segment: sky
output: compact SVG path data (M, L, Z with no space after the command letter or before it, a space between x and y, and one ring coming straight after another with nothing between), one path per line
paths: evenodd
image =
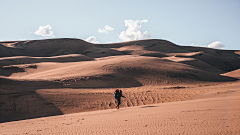
M187 46L198 46L229 50L240 50L240 0L0 0L0 41L32 40L58 38L78 38L89 42L102 44L147 39L165 39L178 45Z

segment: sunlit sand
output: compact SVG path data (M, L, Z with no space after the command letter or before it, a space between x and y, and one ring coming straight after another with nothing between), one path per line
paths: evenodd
M93 44L77 39L50 39L44 40L0 42L0 134L240 134L240 80L240 51L228 50L221 50L199 47L195 47L179 46L165 40L144 40L110 44ZM123 94L126 98L122 98L122 103L119 110L116 109L116 105L113 93L116 88L123 90Z

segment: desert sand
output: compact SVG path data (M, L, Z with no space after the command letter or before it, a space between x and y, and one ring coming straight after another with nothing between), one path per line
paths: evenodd
M222 90L213 91L206 93L199 99L166 103L143 105L125 108L121 108L120 110L114 109L68 114L56 116L45 117L25 120L2 123L0 125L0 133L3 134L233 134L235 135L240 134L240 89L239 91L240 82L232 84L226 84L218 88Z
M0 42L0 134L240 134L240 105L239 107L240 93L239 89L240 83L240 51L236 50L220 50L200 47L180 46L165 40L144 40L110 44L93 44L77 39L46 39L48 40L16 41ZM127 97L123 99L119 110L115 109L116 104L112 93L117 88L123 90L123 95Z

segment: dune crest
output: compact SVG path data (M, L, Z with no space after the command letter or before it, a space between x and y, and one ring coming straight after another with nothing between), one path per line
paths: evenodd
M19 120L54 115L106 109L115 108L115 102L111 92L116 88L121 88L128 98L122 103L123 107L135 106L149 104L170 102L187 100L196 98L200 94L210 91L215 91L214 86L230 83L238 82L239 76L238 70L240 67L240 53L236 50L220 50L200 47L180 46L165 40L159 40L155 39L149 40L142 40L109 44L92 44L79 39L62 38L64 39L54 39L23 41L16 41L0 42L0 104L2 109L0 111L0 122Z

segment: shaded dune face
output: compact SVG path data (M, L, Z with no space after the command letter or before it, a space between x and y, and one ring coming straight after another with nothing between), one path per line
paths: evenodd
M57 62L61 63L68 62L73 62L86 61L90 61L95 59L79 54L70 54L68 55L64 55L48 57L36 57L24 56L8 57L0 58L0 66L18 65L25 64L37 63L44 62Z
M21 41L9 44L5 43L2 43L2 45L4 45L8 47L9 48L8 50L9 56L31 56L46 57L62 55L69 54L77 53L77 54L81 53L85 50L91 47L93 47L93 45L87 43L81 40L69 39L58 39L54 40L39 40Z
M159 57L159 58L172 56L189 58L193 58L200 61L212 66L224 72L227 72L238 69L240 66L240 61L238 51L228 50L220 50L208 48L199 47L195 47L179 46L165 40L146 40L134 41L112 44L94 44L88 43L82 40L76 39L54 39L40 40L24 41L0 42L0 57L24 56L45 57L59 56L63 55L76 54L80 54L86 57L97 58L110 56L123 55L136 55L152 57ZM35 61L37 62L45 62L50 61L46 59L39 61L40 58ZM54 58L53 62L59 62L62 60ZM75 60L67 60L62 59L63 63L64 61L68 62ZM8 64L21 64L19 63L15 62ZM8 62L4 61L3 64ZM8 60L13 61L14 59Z
M113 44L101 45L96 45L98 46L106 48L127 48L127 46L137 46L142 47L140 55L151 56L155 57L154 56L154 54L157 58L156 54L161 55L158 57L174 56L184 58L193 58L200 61L208 64L224 72L227 72L238 69L240 66L240 58L239 60L240 55L239 51L229 50L220 50L208 48L201 47L181 46L176 45L168 41L164 40L144 40L142 41L134 41L122 43ZM135 50L127 49L124 51L133 52L137 50Z
M12 80L0 77L0 123L3 122L13 121L20 120L35 118L42 117L57 115L61 115L62 113L54 104L44 99L38 94L34 91L38 88L55 88L59 87L59 84L53 82L39 81L22 81Z
M171 84L186 83L190 83L200 81L208 81L212 82L217 81L215 82L222 81L232 81L236 79L221 76L216 74L197 69L192 66L187 66L189 65L174 62L163 59L148 57L135 57L124 61L124 63L117 63L113 65L107 65L102 68L109 71L112 71L123 76L127 78L129 77L134 78L139 81L142 85L152 85Z
M230 50L220 50L207 48L197 47L179 46L168 41L164 40L147 40L135 41L111 44L93 44L77 39L65 39L50 39L44 40L22 41L0 42L0 122L56 115L67 113L73 113L83 111L94 110L94 107L86 105L88 104L99 107L98 109L110 108L114 108L114 100L112 101L112 93L95 93L87 94L81 93L82 90L87 89L91 91L95 91L99 89L125 88L131 90L141 87L156 87L174 85L198 84L202 83L236 81L239 76L237 75L240 67L240 55L239 51ZM153 98L155 100L143 101L148 98L145 91L145 98L142 94L141 104L137 98L140 98L139 93L134 93L132 99L126 102L125 106L136 105L140 105L144 103L156 103L168 101L168 100L161 100L163 94ZM58 89L69 89L74 91L76 95L72 94L68 95L64 90L59 92ZM82 109L77 106L81 100ZM90 99L94 101L97 97L99 102L91 102ZM99 96L105 94L106 98ZM101 101L101 105L96 105ZM156 94L150 92L153 96ZM81 99L79 102L79 95Z
M122 52L120 52L106 48L102 48L96 47L92 44L78 39L69 39L66 38L62 39L55 39L39 40L23 41L19 41L8 43L4 42L0 42L0 48L2 48L0 51L0 57L23 56L44 57L49 57L62 55L75 54L82 54L87 56L96 57L102 57L122 54Z

